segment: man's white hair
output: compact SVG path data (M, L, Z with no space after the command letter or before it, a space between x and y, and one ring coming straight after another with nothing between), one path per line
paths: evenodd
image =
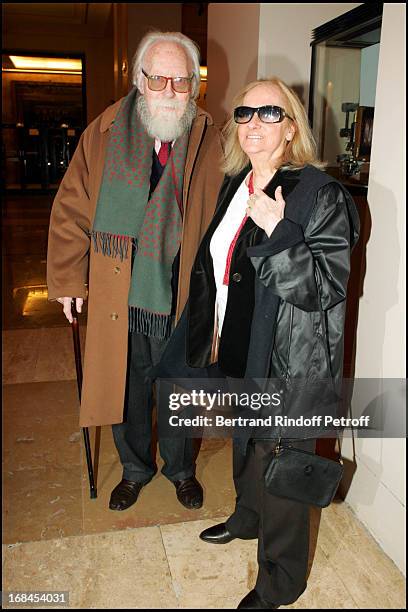
M145 35L139 44L132 61L132 82L141 92L141 85L143 78L142 70L143 66L143 61L146 53L151 46L159 42L169 42L176 43L182 46L185 51L190 62L193 75L191 92L191 96L194 100L198 97L200 88L200 54L198 46L191 39L179 32L171 32L151 31Z

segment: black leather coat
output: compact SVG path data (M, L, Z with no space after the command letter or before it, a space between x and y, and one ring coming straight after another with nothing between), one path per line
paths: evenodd
M226 376L237 378L274 379L287 390L295 380L308 382L328 379L338 384L342 378L344 328L347 286L350 269L350 253L358 238L360 224L356 207L349 193L338 181L311 165L299 170L280 169L263 191L273 198L276 187L281 185L285 206L284 216L270 237L249 218L239 237L232 257L228 298L218 356L218 366ZM189 301L164 355L168 368L162 371L164 375L199 377L210 362L213 333L216 289L209 246L212 237L239 186L250 168L246 167L237 177L226 177L220 191L215 215L201 243L191 272ZM303 394L295 393L281 408L288 417L309 416L317 411L314 402L307 406ZM185 357L184 368L176 366L181 354ZM291 437L284 429L278 433L284 437Z
M272 198L279 184L286 203L284 217L270 237L249 218L236 244L231 265L228 299L219 350L218 365L225 374L232 377L267 378L282 380L286 389L293 379L301 379L306 383L313 380L332 379L337 385L342 378L344 329L347 286L350 269L350 253L358 238L359 220L355 204L344 186L325 173L311 166L298 170L279 170L264 191ZM249 168L234 178L226 178L222 186L215 215L201 244L191 273L186 344L188 366L205 368L209 363L213 333L216 291L209 245L212 236ZM291 401L285 408L288 417L308 413L301 398L296 402Z

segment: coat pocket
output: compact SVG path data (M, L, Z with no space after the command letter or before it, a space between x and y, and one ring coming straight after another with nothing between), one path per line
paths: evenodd
M273 363L278 371L280 377L287 382L290 378L290 355L292 338L292 334L294 318L294 305L291 304L287 304L288 313L283 314L282 318L279 324L280 329L287 330L282 335L282 337L277 336L274 343L273 354Z

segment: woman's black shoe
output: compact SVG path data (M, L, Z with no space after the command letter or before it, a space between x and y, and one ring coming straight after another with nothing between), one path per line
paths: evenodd
M203 541L211 543L220 544L225 544L235 539L235 537L228 530L225 523L220 523L203 531L199 536Z
M251 590L241 601L237 607L237 609L277 609L279 606L265 602L258 594L255 589Z

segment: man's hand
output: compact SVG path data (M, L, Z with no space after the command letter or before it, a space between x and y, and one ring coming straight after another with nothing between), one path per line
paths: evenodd
M83 298L61 297L62 298L57 298L57 301L62 304L63 304L63 311L66 317L71 324L73 322L73 318L71 310L71 300L74 299L76 300L76 309L79 314L82 310L83 301Z

